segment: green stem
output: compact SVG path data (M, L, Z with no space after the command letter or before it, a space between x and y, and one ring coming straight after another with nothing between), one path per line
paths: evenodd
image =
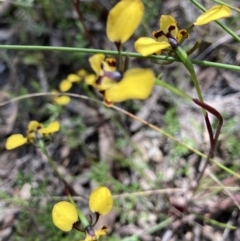
M233 31L225 25L217 20L215 22L228 33L236 40L239 42L240 42L240 37ZM204 8L205 7L201 5L198 1L194 0L190 0L190 2L191 2L201 10L204 12L208 11L206 10L208 9Z
M0 45L0 49L16 50L41 51L47 51L68 52L78 52L88 54L102 53L106 55L118 56L118 51L113 51L97 49L78 48L68 47L44 46L38 46L18 45ZM203 61L191 59L189 60L194 64L201 66L212 67L224 69L229 70L240 71L240 66L233 65L220 63L217 63L209 61ZM144 57L138 53L130 52L121 52L121 56L126 56L140 58L144 58L154 60L174 61L181 62L181 61L176 58L168 56L161 55L157 55L157 56L153 55L146 57Z
M120 71L123 72L123 69L124 65L123 67L122 53L122 46L120 42L118 46L118 52L119 50L118 54L119 66Z
M239 13L240 13L240 9L235 7L220 0L212 0L215 2L219 4L224 5L238 12Z
M63 182L64 186L64 190L69 194L70 193L74 195L76 195L77 194L74 189L75 188L72 188L69 184L62 176L58 170L56 165L54 161L52 159L48 151L48 150L45 145L44 141L41 139L39 140L38 141L38 147L40 148L47 158L48 162L51 166L53 170L59 179Z
M61 180L65 183L65 181L61 174L59 172L56 166L49 153L47 149L43 140L41 139L39 140L38 141L38 147L40 147L40 148L47 158L48 161L51 166L56 174L59 178Z
M184 92L163 81L159 79L155 79L155 85L158 85L169 90L177 95L178 95L186 99L187 100L193 101L191 100L194 98Z
M187 54L179 45L175 50L174 48L175 53L180 60L182 62L189 72L191 76L196 90L198 95L199 100L203 102L203 99L200 88L192 63ZM205 116L205 109L203 112Z
M68 197L71 203L75 206L76 210L77 210L78 216L84 228L84 229L90 225L89 221L88 220L84 215L78 208L76 204L71 195L68 195Z

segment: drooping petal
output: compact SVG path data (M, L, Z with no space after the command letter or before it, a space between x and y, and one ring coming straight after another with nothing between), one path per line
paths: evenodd
M57 121L53 121L55 122L51 122L47 127L41 129L40 132L42 134L49 134L59 131L60 127L60 123Z
M107 25L106 32L109 40L113 42L118 42L123 43L127 41L132 35L140 23L143 16L144 10L144 6L141 0L123 0L119 2L110 10L107 21Z
M101 64L104 59L105 59L105 55L103 54L95 54L89 58L89 62L92 69L93 69L97 76L99 76L100 75L102 71L101 68Z
M145 37L140 37L134 44L134 46L137 52L138 52L144 56L147 56L155 53L159 53L159 51L161 51L171 46L170 45L167 41L158 42L155 40L151 38Z
M160 30L163 31L166 35L169 31L173 37L176 38L177 33L178 31L177 22L172 16L168 15L161 15L160 20Z
M64 80L62 80L59 85L59 88L61 92L65 92L69 90L72 86L72 83L66 79Z
M67 76L67 80L73 83L73 82L77 82L81 81L81 77L79 75L75 74L70 74Z
M27 143L27 137L26 139L23 135L19 134L15 134L13 135L12 135L9 137L8 138L5 145L6 149L9 150L16 148Z
M149 69L134 68L129 70L125 73L125 74L122 80L118 83L117 83L112 87L106 90L104 96L107 103L124 101L130 99L144 99L148 98L152 91L152 89L154 85L154 79L155 79L153 71Z
M101 186L91 192L89 199L89 204L90 210L94 213L99 213L100 215L104 215L108 213L111 209L113 204L113 201L112 196L110 191L107 187Z
M67 105L70 101L71 100L69 96L61 95L62 96L54 97L53 100L56 104L63 105Z
M231 16L231 11L227 6L221 5L216 5L211 8L204 13L200 15L194 23L194 25L203 25L209 23L209 22L217 20L223 18Z
M74 223L78 220L78 216L77 211L75 207L72 203L65 201L61 201L54 205L52 212L52 219L55 226L56 226L63 231L70 231L72 228Z

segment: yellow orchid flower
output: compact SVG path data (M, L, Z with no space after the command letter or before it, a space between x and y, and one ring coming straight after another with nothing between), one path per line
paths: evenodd
M107 231L107 227L103 226L100 230L96 230L93 228L98 220L99 216L107 214L110 210L112 208L113 202L112 196L110 190L104 186L100 186L91 192L89 199L89 206L92 212L96 213L96 219L94 223L92 223L92 217L90 223L88 221L81 211L76 209L75 203L71 197L71 203L66 201L61 201L54 205L52 212L52 218L54 225L63 231L69 231L73 228L86 234L86 237L84 241L89 241L98 240L100 236L105 235Z
M196 26L207 24L210 22L223 18L231 16L231 10L227 6L221 5L216 5L214 6L199 16L195 22L194 23L195 27Z
M72 203L65 201L60 201L54 205L52 212L52 218L54 225L60 229L61 230L66 232L70 231L73 227L73 224L77 222L78 220L78 215L77 211L75 207Z
M111 58L107 58L102 54L97 54L90 57L89 61L91 66L95 72L97 76L92 75L87 77L87 81L102 93L104 97L106 104L110 106L114 102L119 102L124 101L130 99L144 99L148 98L152 91L154 84L154 74L152 70L148 69L134 68L127 71L122 75L120 72L116 71L116 61Z
M58 121L51 122L47 127L45 127L40 123L36 121L30 121L28 126L27 133L25 137L21 134L14 134L9 137L8 138L5 145L6 149L9 150L16 148L25 144L31 143L34 142L35 139L43 137L58 131L60 127L60 125Z
M106 31L108 39L113 42L118 43L123 43L127 41L132 35L140 23L143 16L144 10L144 6L141 0L122 0L116 4L110 11L107 20L107 24Z
M111 210L113 203L113 201L112 196L110 191L107 187L103 186L100 186L91 192L89 199L89 205L90 209L93 213L97 213L101 215L105 215L106 214Z
M99 91L103 91L111 87L115 82L115 80L110 77L114 77L114 74L119 72L114 71L116 70L116 60L112 58L106 58L104 54L95 54L89 58L89 62L91 67L94 71L96 75L95 76L95 80L93 80L93 75L91 75L86 78L88 83L99 90Z
M171 48L171 44L169 42L169 37L176 39L177 42L180 42L182 38L186 33L185 29L178 30L177 22L174 18L169 15L162 15L159 22L160 24L160 30L156 31L155 30L152 34L154 39L146 37L142 37L137 40L134 44L134 46L137 52L141 53L143 56L147 56L153 54L161 54L162 50L166 49Z

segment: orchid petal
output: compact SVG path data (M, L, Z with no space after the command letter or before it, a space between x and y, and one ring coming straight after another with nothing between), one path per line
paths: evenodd
M221 5L217 5L215 6L214 6L199 16L197 19L194 23L194 25L198 26L199 25L203 25L209 23L209 22L217 20L223 18L231 16L231 11L227 6Z
M28 125L28 130L27 128L28 131L27 132L29 133L40 129L44 127L42 124L37 121L33 120L34 121L30 121Z
M60 127L60 123L57 121L53 121L55 122L52 122L46 127L40 130L40 133L43 134L49 134L59 131Z
M118 42L123 43L127 41L132 35L140 23L143 16L144 10L144 6L141 0L123 0L119 2L110 10L107 21L107 25L106 32L109 40L113 42Z
M77 211L75 207L72 203L65 201L61 201L54 205L52 212L52 217L54 225L56 226L63 231L65 231L66 232L71 230L73 226L74 223L78 220L78 216Z
M108 213L111 209L113 204L113 201L112 196L110 191L107 187L101 186L91 192L89 199L89 204L90 210L94 213L99 213L100 215L104 215Z
M27 137L26 139L23 135L19 134L15 134L13 135L12 135L9 137L8 138L5 145L6 149L9 150L16 148L27 143Z
M163 31L166 35L169 31L173 37L176 38L176 37L178 30L177 26L177 22L172 16L168 15L161 15L159 23L160 25L160 31Z
M102 70L101 69L101 64L104 59L105 59L105 55L103 54L95 54L89 58L89 62L92 69L93 69L97 76L99 76L100 75Z
M77 82L81 81L81 77L79 75L75 74L70 74L67 76L67 80L73 83L73 82Z
M61 95L63 96L55 97L54 96L53 100L56 104L63 105L67 105L71 100L69 96Z
M171 46L170 45L167 41L158 42L155 40L151 38L145 37L140 37L134 44L134 46L137 52L138 52L144 56L147 56L156 53L165 49Z
M104 96L107 103L124 101L130 99L144 99L148 98L152 91L152 89L154 85L154 75L153 71L149 69L134 68L129 70L124 74L124 75L123 79L118 83L116 83L110 88L105 91Z
M64 80L62 80L59 85L59 88L61 92L65 92L69 90L72 86L72 83L66 79Z

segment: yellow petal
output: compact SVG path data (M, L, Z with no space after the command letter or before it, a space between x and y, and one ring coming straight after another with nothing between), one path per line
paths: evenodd
M62 95L64 96L54 97L53 100L54 102L60 105L67 105L70 101L71 100L69 96L66 96Z
M113 204L113 201L112 196L110 191L107 187L101 186L92 191L89 198L89 204L90 210L94 213L99 213L100 215L104 215L108 213L111 209Z
M122 80L109 89L106 90L104 95L105 99L108 103L115 102L119 102L124 101L130 99L144 99L148 98L152 91L152 89L154 85L154 81L155 77L153 71L149 69L134 68L129 70L125 73L125 74Z
M54 205L52 212L52 217L54 225L56 226L63 231L67 231L66 232L71 230L74 223L78 220L78 216L77 211L74 205L69 202L65 201L61 201Z
M106 71L116 71L116 59L114 58L106 58L103 62L103 69Z
M209 22L217 20L223 18L231 16L231 10L227 7L223 5L216 5L211 8L204 13L200 15L194 23L194 25L203 25L209 23Z
M85 77L88 73L85 69L79 69L76 74L80 76L81 77Z
M27 132L29 133L40 129L44 127L42 124L34 120L32 121L30 121L28 125L28 131Z
M61 92L65 92L69 90L72 86L72 83L66 79L64 80L62 80L59 85L59 88Z
M168 15L161 15L160 20L160 31L163 31L165 34L169 32L170 30L170 32L175 39L178 31L177 25L177 22L172 16Z
M77 82L81 81L81 77L79 75L75 74L70 74L67 76L67 80L71 82L71 83L76 82Z
M123 43L127 41L132 35L140 23L143 16L144 10L144 6L141 0L123 0L119 2L110 10L107 20L107 27L106 32L108 37L110 41L115 42L119 42Z
M155 40L151 38L145 37L140 37L134 44L134 46L137 52L138 52L144 56L147 56L156 53L169 47L170 47L170 44L167 42L166 41L158 42Z
M9 136L6 142L5 147L8 150L10 150L18 147L27 143L27 137L26 139L23 135L19 134L13 134L15 135L11 135L10 138Z
M183 29L182 29L178 31L176 38L178 42L180 42L185 34L186 34L186 37L184 39L188 38L189 37L189 33L188 35L187 30Z
M85 82L87 85L91 85L95 87L96 83L95 82L97 77L95 76L97 75L91 74L87 75L85 78Z
M101 64L104 59L105 59L105 55L103 54L95 54L89 58L89 62L92 69L93 69L97 76L99 76L100 75L102 71L101 68Z
M48 134L53 133L59 131L60 127L60 123L57 121L53 121L55 122L52 122L46 127L40 130L40 133L43 134Z
M168 39L165 35L162 30L160 30L152 32L152 35L157 42L162 42L163 41L168 42Z
M100 81L97 83L96 84L94 87L100 91L104 91L112 87L115 83L115 81L107 77L102 77Z

